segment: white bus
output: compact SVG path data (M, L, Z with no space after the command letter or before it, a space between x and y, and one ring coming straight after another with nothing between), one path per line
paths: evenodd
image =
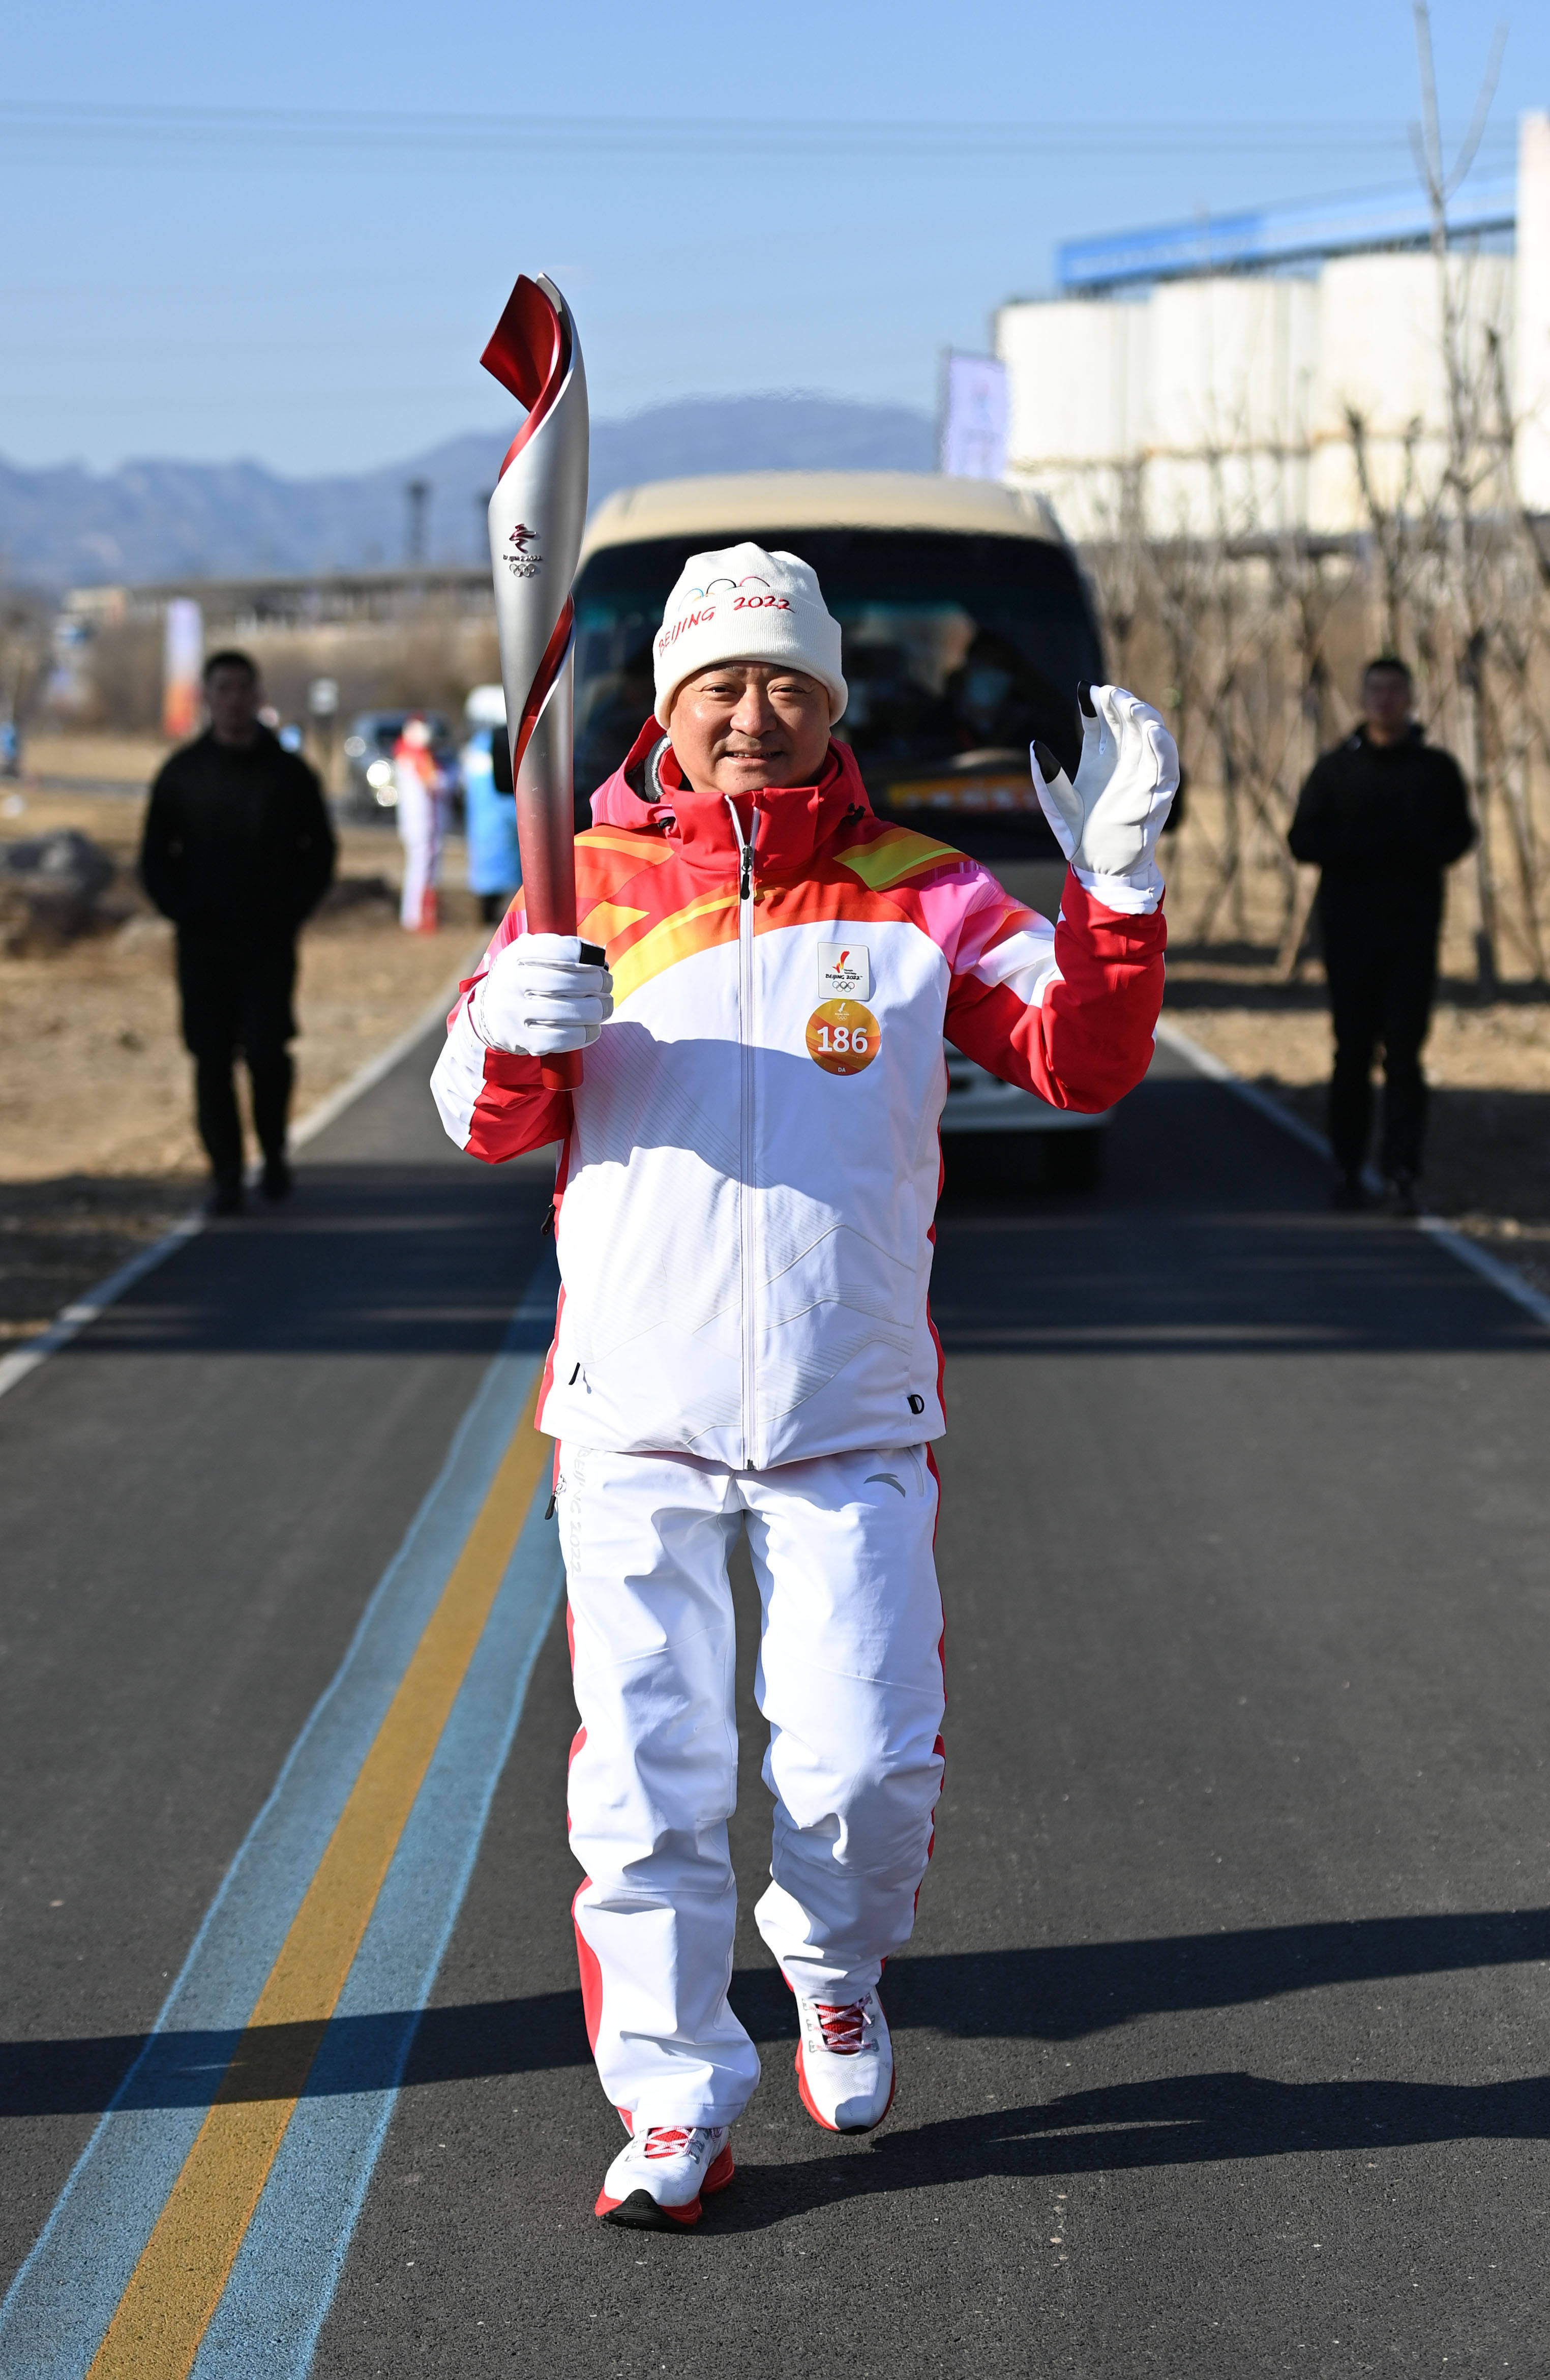
M1028 764L1028 742L1037 735L1073 770L1079 747L1076 685L1103 677L1100 640L1082 577L1049 509L1040 499L994 483L898 472L766 472L660 481L614 492L588 524L576 580L576 781L580 823L588 823L585 798L618 766L654 704L650 640L688 554L744 540L795 552L813 566L842 628L849 704L839 732L853 748L878 814L934 832L987 864L1014 896L1053 917L1065 867L1035 798ZM949 1095L941 1127L951 1134L1041 1133L1047 1181L1065 1190L1095 1187L1108 1117L1072 1116L990 1076L948 1045Z

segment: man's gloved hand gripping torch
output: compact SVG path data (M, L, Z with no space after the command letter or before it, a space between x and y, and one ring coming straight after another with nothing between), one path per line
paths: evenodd
M527 929L502 953L479 989L475 1018L489 1041L539 1056L542 1081L551 1088L575 1087L581 1080L580 1050L596 1038L612 1005L603 950L577 941L574 844L574 581L587 504L588 418L585 371L574 323L563 296L547 277L519 279L480 360L528 414L507 453L487 513Z

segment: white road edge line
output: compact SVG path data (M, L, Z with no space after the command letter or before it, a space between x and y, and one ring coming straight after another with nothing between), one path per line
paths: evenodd
M1460 1261L1534 1317L1541 1324L1550 1327L1550 1297L1537 1291L1513 1266L1496 1257L1465 1235L1452 1231L1437 1217L1424 1213L1417 1219L1420 1229Z
M1220 1085L1330 1163L1333 1156L1326 1137L1268 1093L1241 1077L1222 1060L1169 1022L1158 1020L1156 1040L1186 1061L1195 1071ZM1550 1298L1534 1288L1515 1268L1453 1230L1435 1215L1423 1213L1417 1218L1418 1228L1466 1267L1497 1289L1543 1325L1550 1328ZM1370 1188L1381 1187L1369 1168L1364 1177Z
M0 1359L0 1397L93 1322L135 1284L204 1230L207 1219L201 1205L179 1219L160 1238L63 1308L42 1334ZM388 1074L447 1014L466 969L407 1027L305 1114L288 1134L292 1149L306 1146Z

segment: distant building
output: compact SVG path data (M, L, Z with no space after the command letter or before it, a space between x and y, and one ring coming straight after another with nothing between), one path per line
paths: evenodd
M1366 525L1349 414L1362 417L1374 483L1383 503L1436 484L1446 448L1447 412L1441 274L1428 251L1425 204L1417 193L1280 210L1067 245L1059 253L1060 297L1006 304L996 316L996 351L1008 368L1008 480L1044 491L1072 536L1101 540L1130 520L1160 536L1293 528L1340 535ZM1550 114L1522 118L1516 180L1468 182L1450 209L1448 285L1485 442L1496 437L1506 406L1520 497L1532 511L1550 514Z

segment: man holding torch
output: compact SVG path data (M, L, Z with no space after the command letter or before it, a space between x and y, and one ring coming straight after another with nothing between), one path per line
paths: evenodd
M1177 780L1176 754L1158 715L1118 688L1091 689L1075 783L1040 749L1035 783L1071 865L1056 925L1015 904L982 868L933 839L878 820L849 748L831 735L847 702L839 627L804 561L747 543L690 558L654 642L657 706L575 841L574 930L536 931L520 894L454 1011L432 1088L451 1137L489 1162L562 1142L555 1203L563 1293L537 1418L552 1437L578 1714L569 1781L572 1846L587 1872L573 1906L587 2031L603 2084L631 2135L606 2174L596 2212L614 2223L672 2229L733 2177L730 2132L759 2080L757 2051L728 2003L736 1905L726 1834L736 1779L730 1548L745 1527L762 1606L757 1697L771 1730L763 1775L775 1799L771 1877L756 1918L797 2003L797 2087L814 2120L833 2131L870 2131L891 2104L895 2063L878 1988L883 1963L910 1936L942 1777L943 1619L934 1564L942 1361L927 1307L947 1036L981 1064L1061 1107L1100 1111L1145 1073L1161 995L1164 932L1155 847Z

